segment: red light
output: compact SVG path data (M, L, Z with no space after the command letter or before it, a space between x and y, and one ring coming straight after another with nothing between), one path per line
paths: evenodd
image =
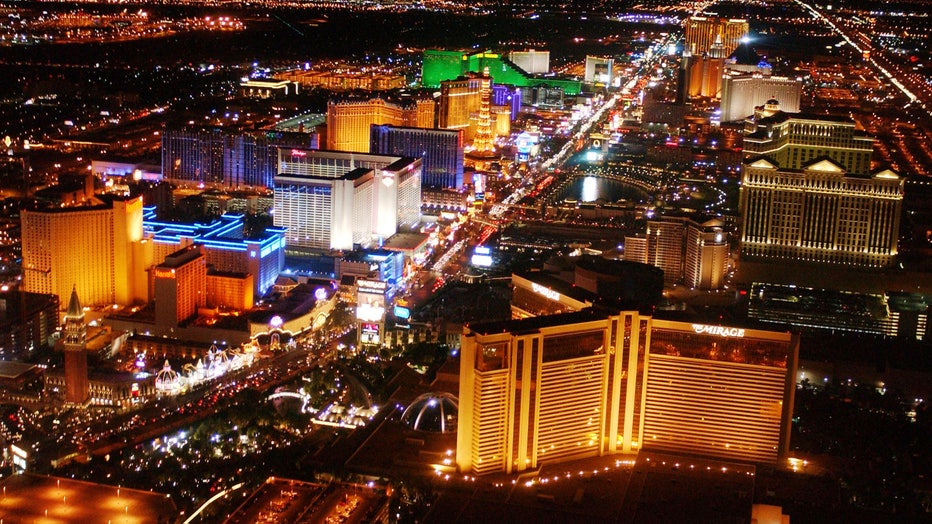
M739 294L743 296L746 295L747 295L747 290L740 290Z

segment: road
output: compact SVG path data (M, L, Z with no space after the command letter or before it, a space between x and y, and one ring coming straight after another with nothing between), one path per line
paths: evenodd
M58 440L47 442L40 448L56 455L63 446L75 446L88 455L104 455L125 447L165 435L205 418L237 402L238 394L246 388L263 392L294 379L309 368L320 363L319 348L305 347L258 360L252 365L226 374L216 379L202 383L186 393L175 396L165 396L140 409L120 414L102 413L86 416L82 413L64 420L59 431L54 432Z
M864 33L854 20L841 17L815 7L800 0L795 0L798 5L821 20L847 42L850 46L863 55L867 55L866 61L911 101L905 108L910 115L919 119L925 119L932 116L932 87L921 75L914 73L896 58L882 49L873 48L869 34Z
M590 132L600 126L608 118L623 94L637 94L638 90L645 85L654 66L662 60L666 49L678 39L678 34L671 34L653 46L645 55L634 74L619 92L609 97L601 106L585 119L575 125L572 134L562 148L549 158L539 159L536 167L529 169L526 177L511 186L511 191L485 213L481 213L471 219L473 224L487 224L477 230L477 235L454 242L448 247L438 246L442 251L438 253L435 263L412 279L410 287L405 294L412 304L423 303L435 289L427 289L428 282L436 289L437 278L449 278L463 269L456 267L462 254L470 244L481 243L497 230L509 223L511 219L510 211L514 208L521 208L520 203L536 186L539 182L559 169L578 149L580 144L586 143Z

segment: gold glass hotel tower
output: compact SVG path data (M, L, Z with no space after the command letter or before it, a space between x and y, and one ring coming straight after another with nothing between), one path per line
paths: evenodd
M117 197L108 201L91 204L22 211L23 288L28 292L56 294L63 303L74 287L80 288L83 304L91 306L130 303L147 300L147 286L136 277L141 263L139 245L142 241L142 197L127 198Z
M461 471L478 474L519 472L555 462L648 449L695 454L747 462L774 463L787 452L799 340L793 334L659 320L632 312L608 313L587 309L577 312L465 327L461 355L458 434L456 460Z
M686 22L685 31L685 41L686 49L694 55L700 55L709 51L718 39L723 44L725 53L729 55L735 51L743 38L747 36L749 31L749 23L743 19L724 19L716 17L707 17L693 16Z

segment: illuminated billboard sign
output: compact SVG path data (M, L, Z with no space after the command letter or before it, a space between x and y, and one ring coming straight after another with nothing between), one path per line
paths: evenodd
M410 310L406 307L396 305L393 310L394 316L401 319L410 319Z
M530 153L533 147L538 141L537 137L528 133L524 132L519 135L515 140L515 145L518 152L526 155Z
M745 329L729 327L697 324L692 324L692 327L697 334L706 334L724 337L731 337L740 338L745 336Z
M369 323L361 324L360 329L360 344L369 345L378 345L380 342L380 328L379 324Z
M374 302L366 302L364 303L360 303L357 307L357 319L370 322L380 322L384 319L385 311L385 307Z
M518 162L526 162L531 155L532 150L538 141L537 137L534 136L527 133L523 133L516 138L515 143L517 154L517 158Z
M13 464L17 470L22 471L26 471L27 467L28 455L27 451L14 444L10 446L10 450L12 455Z
M484 267L492 267L493 261L490 248L483 246L477 246L474 251L474 253L471 258L471 264L475 266Z
M384 282L360 279L356 281L357 287L360 293L383 294L387 291L387 284Z
M11 453L15 456L19 457L25 460L28 458L28 453L24 449L14 444L11 447Z
M357 282L357 302L356 315L357 319L367 322L383 322L386 310L385 295L387 288L386 282L360 279Z
M479 173L475 173L473 176L474 192L476 196L485 194L486 189L486 175Z

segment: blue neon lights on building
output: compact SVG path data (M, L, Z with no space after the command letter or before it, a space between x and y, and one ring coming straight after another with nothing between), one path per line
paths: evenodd
M196 244L204 246L209 268L221 272L244 273L253 274L256 297L261 297L271 288L284 265L285 227L269 227L253 238L245 238L244 233L244 214L226 214L206 224L164 222L157 219L156 206L146 206L143 210L143 229L144 237L156 243L167 244L173 248Z

